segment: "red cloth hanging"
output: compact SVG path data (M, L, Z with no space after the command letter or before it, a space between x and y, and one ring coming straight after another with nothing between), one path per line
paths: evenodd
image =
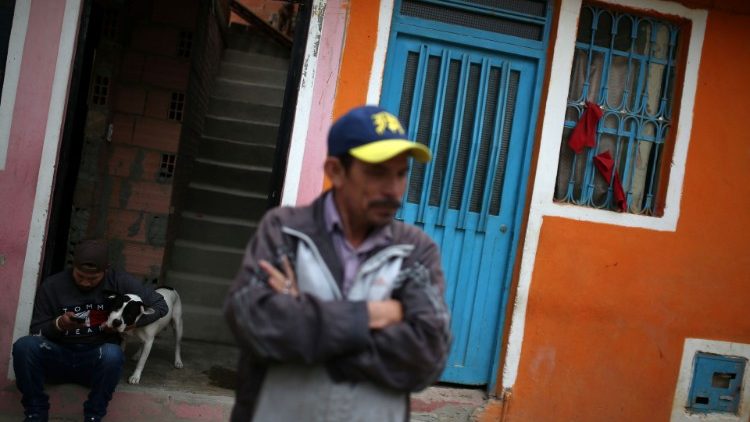
M604 151L593 158L594 164L604 178L607 183L610 184L612 179L614 163L609 151ZM614 170L614 183L612 183L614 199L616 206L623 212L627 210L627 202L625 196L617 170Z
M595 103L587 101L585 103L586 107L571 134L568 143L569 147L577 154L582 152L585 146L590 148L595 146L595 139L596 127L603 114L601 108Z

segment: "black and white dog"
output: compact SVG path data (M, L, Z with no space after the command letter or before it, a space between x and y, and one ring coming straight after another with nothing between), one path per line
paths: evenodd
M134 325L143 315L154 314L154 310L145 306L141 298L134 294L121 294L113 292L107 292L106 297L105 308L110 311L105 325L125 335L121 344L124 352L128 336L136 336L142 343L138 351L132 358L138 362L135 370L128 380L129 384L139 384L141 374L152 347L155 336L171 323L175 334L175 356L174 365L177 369L183 367L180 350L180 345L183 331L182 312L182 305L178 294L173 288L161 287L155 291L163 296L168 306L168 313L161 318L147 325L125 332L126 327Z

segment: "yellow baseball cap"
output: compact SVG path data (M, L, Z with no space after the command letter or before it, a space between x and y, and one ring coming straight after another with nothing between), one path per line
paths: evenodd
M328 139L328 156L337 156L347 153L362 161L370 163L380 163L388 160L402 153L407 152L418 161L425 163L431 159L431 153L428 147L420 143L409 140L406 136L405 130L396 116L377 106L366 105L352 109L334 123L329 132Z

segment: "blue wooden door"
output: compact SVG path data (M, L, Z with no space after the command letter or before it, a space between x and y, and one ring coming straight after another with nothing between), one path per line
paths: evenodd
M476 385L492 383L502 322L519 222L520 200L525 183L524 164L530 150L538 81L538 61L520 56L408 34L398 34L390 49L381 105L399 115L412 139L430 146L435 158L427 165L414 163L410 171L408 187L398 218L423 228L440 245L447 285L446 298L452 314L453 346L442 381Z

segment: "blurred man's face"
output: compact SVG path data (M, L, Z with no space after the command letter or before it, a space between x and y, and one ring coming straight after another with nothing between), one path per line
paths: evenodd
M73 278L77 287L82 290L91 290L95 288L100 284L104 277L104 271L98 272L93 272L85 271L74 266L73 273Z
M348 170L342 168L333 175L329 174L336 194L337 202L343 209L339 209L339 213L347 213L348 221L356 226L365 227L369 229L384 226L392 220L401 204L401 200L405 191L409 165L409 153L404 153L382 163L373 164L354 159Z

